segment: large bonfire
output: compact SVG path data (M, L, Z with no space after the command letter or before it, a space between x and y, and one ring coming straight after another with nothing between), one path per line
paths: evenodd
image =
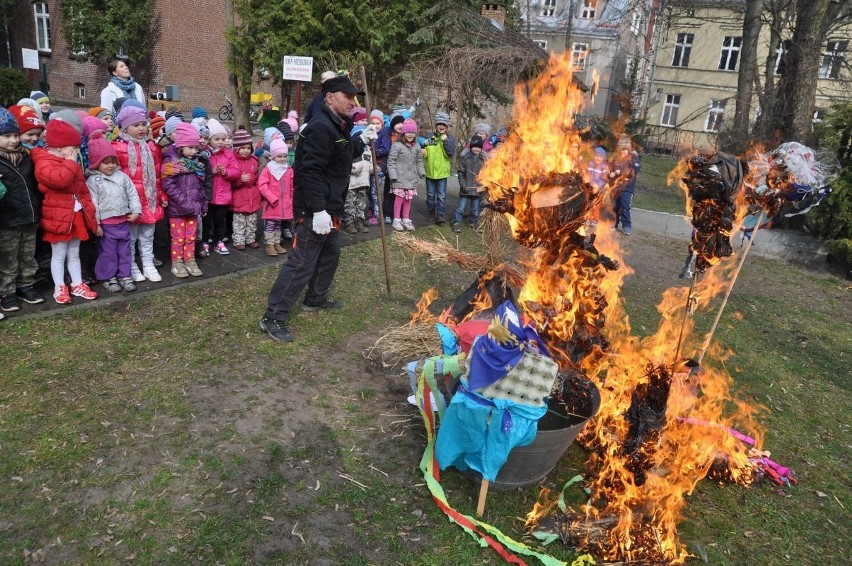
M676 534L688 493L713 470L722 473L728 481L747 485L752 479L749 446L730 433L732 429L748 430L761 445L761 428L752 420L758 409L731 396L732 379L719 362L721 349L711 349L700 368L686 359L698 352L705 338L693 332L692 314L708 309L724 288L735 263L734 257L710 257L708 269L689 287L667 289L658 308L662 320L655 334L642 339L633 336L620 294L624 278L632 272L625 264L619 238L604 215L594 236L583 223L590 209L608 200L607 189L597 192L589 183L581 154L585 148L573 119L583 105L583 95L572 82L570 58L553 56L547 69L535 80L517 89L513 131L484 167L479 181L488 188L489 202L508 219L514 240L531 250L525 260L526 276L517 299L526 316L535 321L563 375L582 375L595 383L601 392L601 408L581 437L592 453L587 463L587 480L591 493L588 504L560 516L558 524L563 538L608 560L681 563L688 553ZM528 517L534 527L552 506L538 504ZM733 230L743 215L744 206L736 202Z

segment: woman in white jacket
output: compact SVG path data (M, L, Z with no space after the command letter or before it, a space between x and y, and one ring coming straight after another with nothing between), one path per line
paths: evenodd
M111 110L116 99L123 97L136 100L147 106L146 98L141 85L137 84L131 75L129 68L125 62L118 59L110 61L107 68L112 77L107 85L101 92L101 99L100 106Z

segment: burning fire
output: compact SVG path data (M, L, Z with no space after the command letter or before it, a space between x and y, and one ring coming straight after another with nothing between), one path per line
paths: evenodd
M564 528L576 533L576 545L610 560L680 563L688 556L676 533L687 497L720 459L725 463L729 480L745 485L751 481L747 447L728 432L731 427L761 432L753 417L759 409L731 397L732 379L719 362L720 352L711 350L704 367L693 371L675 356L677 344L683 342L682 352L689 356L701 346L704 337L695 335L692 318L684 315L688 303L694 311L707 310L722 291L735 262L733 257L721 259L697 280L691 298L686 287L667 289L658 308L662 319L656 333L643 339L633 336L620 294L624 278L633 272L625 266L620 241L605 214L596 235L588 234L582 223L596 203L608 208L608 187L598 193L589 183L584 155L588 150L574 124L574 115L583 108L583 93L572 83L570 56L552 56L548 68L534 81L517 89L513 133L485 164L479 180L489 189L489 202L507 215L514 239L531 249L525 261L526 279L518 298L526 315L535 321L561 371L582 373L599 387L602 400L598 415L586 428L583 439L592 452L587 464L591 496L588 504L568 515ZM553 506L540 499L528 520L532 524L553 510ZM739 223L745 211L738 205L736 218Z
M418 323L431 323L436 321L437 319L429 310L430 306L438 296L438 291L434 288L430 288L422 293L421 299L418 301L415 312L413 313L408 325L410 328L414 328Z

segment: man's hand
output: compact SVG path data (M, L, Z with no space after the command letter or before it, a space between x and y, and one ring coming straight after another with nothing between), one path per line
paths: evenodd
M332 220L329 214L324 210L313 214L313 223L312 228L314 232L320 235L324 235L329 234L333 226Z
M363 143L368 144L372 141L377 140L377 134L375 126L372 124L370 124L362 131L360 137Z

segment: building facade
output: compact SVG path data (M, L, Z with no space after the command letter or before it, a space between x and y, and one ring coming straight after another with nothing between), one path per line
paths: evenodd
M597 76L598 86L597 94L586 109L585 114L613 121L620 119L618 97L629 96L627 84L641 59L645 31L647 24L644 7L647 2L634 0L534 0L529 2L517 2L516 6L521 16L520 31L551 53L571 52L577 78L587 85L593 85Z
M736 98L743 35L744 1L704 1L660 1L654 30L651 72L647 76L642 106L648 129L648 150L674 154L696 147L715 148L719 137L732 122L736 106ZM849 68L847 58L852 26L838 27L829 34L820 62L815 119L820 120L827 109L839 101L852 99ZM769 25L763 25L758 44L757 60L762 81L769 54L774 53L773 77L782 71L785 43L792 35L792 29L786 29L778 45L770 45ZM756 94L753 98L752 122L760 111Z

